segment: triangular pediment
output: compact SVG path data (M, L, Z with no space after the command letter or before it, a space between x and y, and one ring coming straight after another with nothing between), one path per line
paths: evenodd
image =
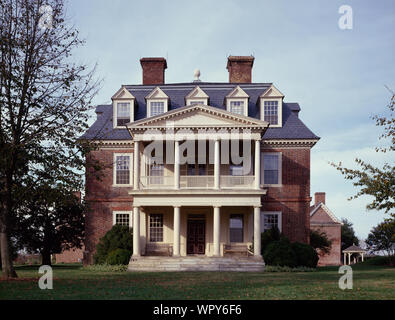
M273 85L272 85L259 97L264 98L279 98L279 97L283 98L285 96Z
M135 99L135 97L124 87L123 87L119 89L112 97L113 100L120 99Z
M157 116L136 121L128 126L131 130L132 128L153 127L165 127L171 125L175 127L243 127L247 126L252 127L259 127L263 128L267 127L268 123L257 119L236 114L214 107L202 105L193 105L176 109Z
M154 89L144 98L149 99L167 99L169 98L163 91L160 87L157 87Z
M198 86L196 86L186 97L186 99L193 99L198 98L196 99L202 98L206 99L210 97Z
M228 98L249 98L248 94L239 86L237 86L225 97Z

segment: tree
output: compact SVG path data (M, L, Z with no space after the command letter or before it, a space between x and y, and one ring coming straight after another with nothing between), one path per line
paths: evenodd
M345 179L354 180L353 185L361 189L353 196L349 200L357 198L363 195L369 195L374 197L373 201L367 205L367 210L385 210L386 213L394 214L395 213L390 211L395 208L395 168L393 163L385 163L382 168L377 167L362 160L357 158L355 162L362 169L351 169L343 167L341 163L338 164L332 163L331 164L344 175ZM381 147L376 147L376 152L389 153L395 151L395 120L394 116L395 104L395 96L392 92L392 97L388 107L390 114L388 117L380 116L377 115L373 117L377 126L383 127L384 132L380 137L380 139L385 139L389 138L390 142L389 146Z
M17 209L20 216L18 235L19 235L18 241L27 249L32 252L39 252L42 257L42 265L51 265L51 254L58 253L71 248L81 248L83 243L84 231L84 207L79 198L71 191L63 189L59 187L56 188L46 184L46 185L35 187L31 189L29 198Z
M346 219L342 219L343 226L342 224L341 229L341 249L342 251L351 246L355 244L358 244L359 241L355 234L355 232L353 228L353 223L349 221Z
M326 233L322 231L318 230L310 230L310 245L316 250L318 250L320 255L326 255L330 253L331 249L332 242L329 239Z
M37 184L41 185L49 177L57 182L57 186L69 190L81 190L83 181L81 177L84 167L84 155L92 148L86 141L76 144L76 140L87 128L88 113L92 99L96 93L100 83L94 79L95 67L89 69L87 65L74 63L72 57L73 51L84 43L79 37L77 30L66 22L64 0L0 0L0 179L0 239L3 277L16 277L9 251L9 241L17 222L15 217L19 204L24 203L30 186Z
M367 245L369 250L374 251L385 251L390 258L390 263L393 264L395 263L394 255L395 253L395 219L386 219L385 221L379 224L373 228L369 234L367 239L365 241Z

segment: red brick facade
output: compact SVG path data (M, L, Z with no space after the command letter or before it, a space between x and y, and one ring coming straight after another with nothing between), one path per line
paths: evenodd
M163 58L141 58L140 61L143 71L143 85L160 84L164 84L165 82L165 69L167 68L167 64L165 59Z
M254 59L254 57L236 56L230 56L227 63L227 67L229 74L229 83L252 83L252 70Z
M263 197L262 204L262 211L282 211L282 233L291 240L305 243L309 243L310 221L310 163L310 148L273 148L271 149L265 149L264 152L282 152L282 187L269 187L266 196Z

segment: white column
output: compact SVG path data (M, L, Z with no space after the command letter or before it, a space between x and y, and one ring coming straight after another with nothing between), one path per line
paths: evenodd
M260 159L261 153L260 147L261 141L259 140L255 140L255 171L254 169L255 177L255 189L260 189L260 182L261 170L260 166L261 162L261 157Z
M175 147L174 166L174 188L176 189L180 189L180 154L179 145L179 141L175 141Z
M214 250L213 255L216 256L220 256L220 207L218 206L214 206L214 211L213 230L213 234Z
M219 189L220 187L220 147L219 143L220 143L219 139L216 139L214 143L214 186L215 189Z
M255 208L254 206L254 256L256 257L260 257L261 255L261 230L260 224L261 208L260 206L256 206Z
M140 173L139 148L139 141L134 141L134 153L133 180L133 189L138 190L139 188L140 177Z
M140 256L140 212L139 207L135 206L137 207L132 208L134 209L133 212L133 256L137 257Z
M344 257L343 258L344 261L343 262L344 265L347 265L347 260L346 253L343 253Z
M174 206L174 219L173 224L174 222L173 233L173 256L179 256L180 254L180 207L178 206Z
M362 262L364 262L364 253L361 254Z

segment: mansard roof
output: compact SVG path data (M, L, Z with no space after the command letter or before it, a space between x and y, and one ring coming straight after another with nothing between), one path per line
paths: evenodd
M260 106L256 103L258 99L265 91L271 87L272 83L228 83L206 82L199 82L198 86L202 90L209 96L209 106L226 111L225 97L238 86L250 97L248 104L248 117L260 119ZM146 98L155 88L159 87L169 98L170 102L168 108L168 112L177 109L185 107L185 97L196 87L196 83L193 82L189 83L184 83L156 85L127 85L123 86L135 97L134 116L136 121L147 118ZM319 139L300 119L297 114L300 110L299 104L283 102L283 117L282 115L283 126L279 128L268 128L265 133L263 139L269 140L282 139ZM127 140L131 138L127 129L113 129L113 119L112 105L100 105L96 107L97 119L84 135L80 138L85 139L120 140Z

